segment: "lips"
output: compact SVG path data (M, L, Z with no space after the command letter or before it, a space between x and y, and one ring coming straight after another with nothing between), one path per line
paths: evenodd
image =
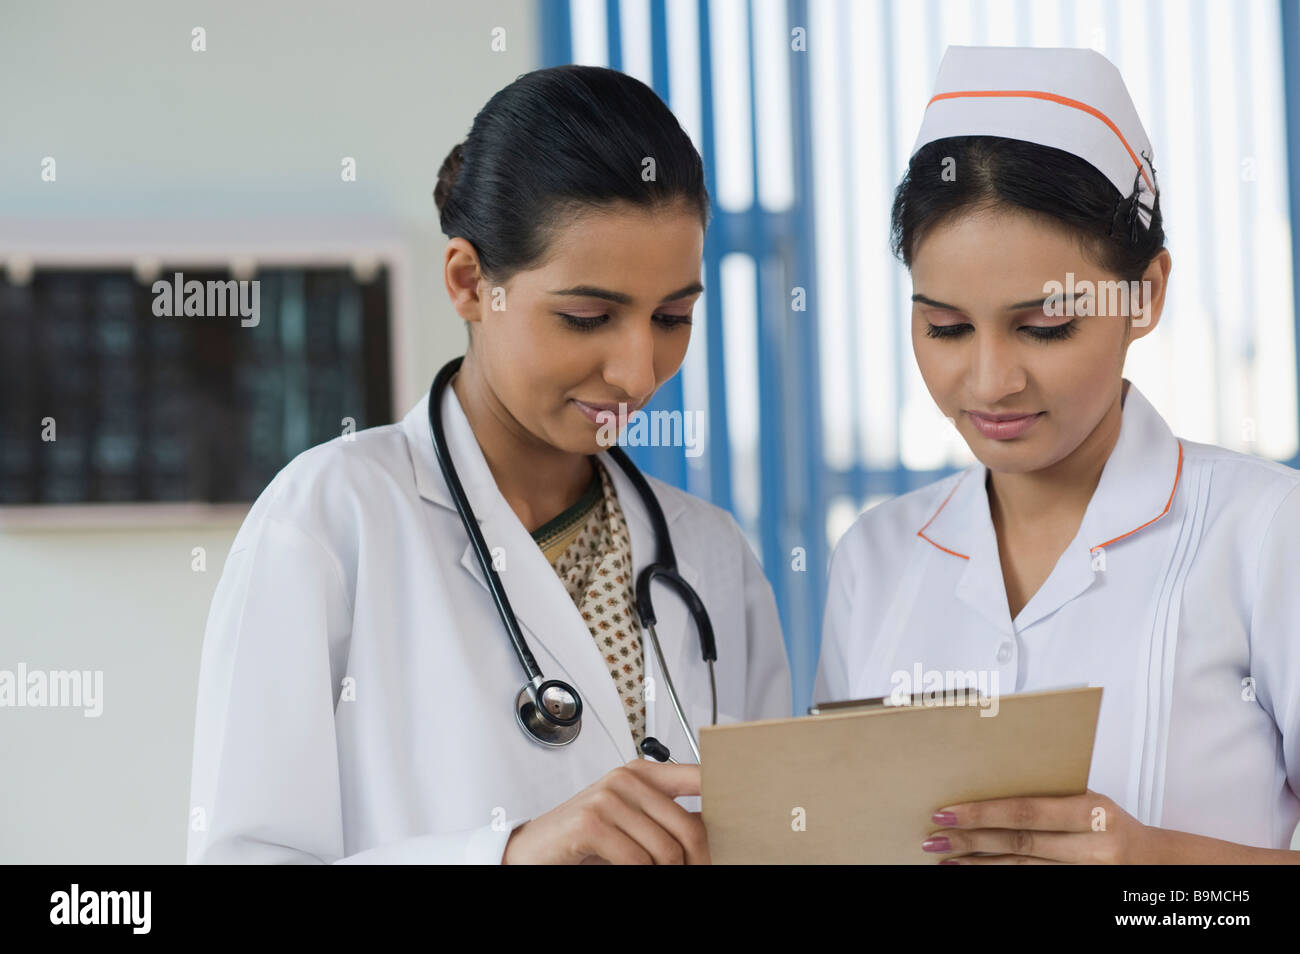
M639 409L639 404L608 402L586 402L575 399L570 399L577 409L581 412L593 423L597 425L603 425L609 420L611 415L614 416L620 428L626 424L627 417L618 418L620 411L629 416Z
M1007 440L1019 437L1028 432L1045 412L1014 414L1016 413L989 413L966 411L976 429L984 436L996 440Z

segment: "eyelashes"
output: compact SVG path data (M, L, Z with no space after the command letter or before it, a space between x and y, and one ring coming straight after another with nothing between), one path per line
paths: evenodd
M1035 326L1026 326L1021 329L1037 339L1047 341L1064 340L1073 336L1077 330L1077 322L1072 319L1067 322L1059 325L1047 327Z
M1078 331L1076 319L1067 322L1056 326L1024 326L1019 329L1030 337L1042 341L1055 341L1068 339ZM972 330L973 326L968 323L941 326L927 323L926 335L931 338L955 338L963 336Z
M574 329L580 331L590 331L600 326L607 318L607 316L585 316L581 317L559 312L560 317L564 320L565 324Z
M608 319L609 315L589 316L576 316L565 313L557 313L567 326L574 330L581 331L592 331L604 324ZM693 323L690 316L655 314L652 319L666 330Z
M968 324L942 325L943 326L927 323L926 333L929 338L949 338L960 337L970 330L972 326Z

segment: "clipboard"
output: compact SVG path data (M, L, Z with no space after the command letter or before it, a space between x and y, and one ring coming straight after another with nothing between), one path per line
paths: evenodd
M922 851L921 842L937 828L930 815L946 805L1001 797L1075 795L1086 791L1102 691L1095 686L970 699L951 694L894 705L880 699L816 707L822 714L700 728L702 812L714 864L934 864L937 856Z

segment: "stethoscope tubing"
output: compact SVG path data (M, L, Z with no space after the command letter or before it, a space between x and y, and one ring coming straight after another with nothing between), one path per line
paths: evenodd
M545 745L564 745L576 738L582 711L581 699L575 688L558 680L546 681L529 647L492 560L490 551L451 459L441 419L441 396L464 360L461 356L448 362L438 372L431 387L428 410L432 440L439 466L484 575L495 605L526 676L525 690L543 721L560 728L576 727L559 742L549 740L538 733L544 730L518 719L526 734ZM712 724L717 721L717 696L714 666L717 656L716 642L709 616L698 594L679 574L666 518L649 482L620 447L612 446L607 451L629 478L647 510L655 536L657 558L639 573L635 586L637 610L642 626L649 638L671 702L698 764L701 755L688 719L677 694L655 630L657 620L649 590L656 579L678 592L697 627L703 657L709 669ZM544 686L557 686L570 693L577 708L569 718L556 717L542 702L539 691ZM664 760L677 762L656 742Z
M439 398L454 375L459 369L463 359L458 357L444 365L435 378L431 391L429 413L435 454L457 510L468 534L477 559L485 574L491 595L529 683L536 687L542 683L542 674L521 630L500 578L493 565L491 554L452 462L440 416Z

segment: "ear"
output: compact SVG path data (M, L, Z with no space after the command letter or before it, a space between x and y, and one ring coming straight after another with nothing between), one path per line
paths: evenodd
M1143 337L1151 332L1157 325L1162 313L1172 265L1171 255L1167 249L1161 249L1148 266L1142 277L1138 295L1139 299L1140 312L1135 310L1135 316L1130 322L1132 334L1130 341Z
M455 237L448 242L444 259L444 279L449 298L457 314L468 323L476 323L482 319L480 287L484 280L477 251L467 240L461 237Z

